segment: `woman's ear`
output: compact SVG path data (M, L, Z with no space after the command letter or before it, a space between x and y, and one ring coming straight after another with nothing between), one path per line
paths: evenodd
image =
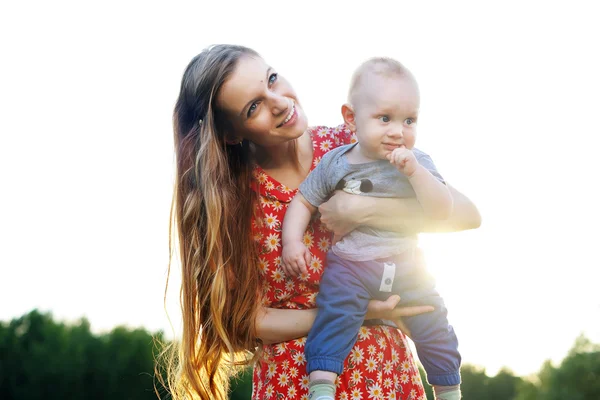
M343 104L341 109L342 115L346 125L354 132L356 131L355 114L353 109L351 105L347 103Z

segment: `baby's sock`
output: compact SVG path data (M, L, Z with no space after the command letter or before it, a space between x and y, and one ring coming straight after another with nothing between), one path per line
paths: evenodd
M320 379L321 380L316 380L310 383L309 388L309 400L334 400L336 388L334 382L328 380Z
M460 400L461 398L460 385L448 386L437 386L437 385L433 387L436 400Z

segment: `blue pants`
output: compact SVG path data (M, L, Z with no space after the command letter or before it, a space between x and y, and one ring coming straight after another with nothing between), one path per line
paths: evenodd
M385 300L393 293L401 296L400 306L421 305L432 305L436 309L432 312L410 317L403 317L403 321L411 332L411 338L415 344L419 358L427 374L427 379L430 384L447 386L460 384L460 370L461 357L458 351L458 341L453 329L448 323L446 309L443 300L434 288L434 283L422 263L413 261L405 262L389 259L360 262L344 260L329 251L317 299L318 312L315 323L309 333L305 350L308 362L306 371L321 370L341 374L345 360L357 340L358 333L366 314L368 303L371 299ZM393 282L391 292L379 292L385 261L395 263L396 267Z

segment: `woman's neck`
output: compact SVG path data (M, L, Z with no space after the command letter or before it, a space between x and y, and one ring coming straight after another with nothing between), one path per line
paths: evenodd
M287 142L279 146L267 147L254 146L254 156L259 166L273 178L291 188L296 188L304 179L310 170L313 155L312 140L308 131L294 141Z
M307 130L303 135L296 139L289 141L277 146L265 147L254 145L254 155L257 162L264 170L273 170L293 168L298 167L298 163L303 167L306 160L312 161L312 141Z

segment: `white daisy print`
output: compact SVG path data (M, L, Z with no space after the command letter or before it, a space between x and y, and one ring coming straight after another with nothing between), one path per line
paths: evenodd
M393 370L393 365L391 361L392 360L387 360L384 365L383 370L383 371L387 376L387 374L391 374Z
M296 388L293 386L291 386L288 390L288 396L291 400L292 399L296 398Z
M324 152L330 151L333 146L333 143L329 140L326 140L321 142L320 149Z
M261 173L257 176L257 180L260 184L264 184L268 179L267 175L265 173Z
M377 383L374 383L369 389L369 399L372 399L379 400L383 399L383 395L381 386Z
M362 375L360 371L361 370L354 370L350 379L353 385L355 385L359 384L362 380Z
M271 251L276 251L278 247L282 247L280 242L281 240L278 234L273 233L268 236L265 240L265 244L267 248Z
M283 208L283 204L279 201L278 200L274 200L271 205L272 205L273 210L278 211L282 209Z
M384 388L389 389L393 386L393 382L391 378L386 378L383 383Z
M362 348L355 347L351 352L350 357L351 362L352 362L357 365L361 363L364 357Z
M306 358L303 352L297 352L293 357L295 364L300 365L304 365L306 361Z
M321 251L326 252L329 250L330 246L330 240L327 238L323 238L319 241L318 246L318 247Z
M375 346L371 344L367 347L367 351L369 355L373 355L377 350Z
M271 275L272 279L277 283L279 283L283 281L284 279L284 275L282 270L278 268L271 273Z
M273 228L279 225L279 221L276 215L272 214L266 214L266 215L264 219L265 224L270 228Z
M268 378L272 378L275 375L276 371L276 364L272 363L271 362L268 366L267 375Z
M362 398L362 394L360 390L361 389L356 388L352 390L351 397L352 400L361 400Z
M272 384L268 385L265 391L265 395L267 399L270 399L274 393L274 388Z
M261 257L260 259L259 257L259 261L258 265L261 273L264 275L267 271L269 267L269 263L267 259Z
M406 360L401 364L401 369L403 372L407 372L410 371L411 367L410 363Z
M278 382L279 386L287 386L289 383L289 376L284 372L283 372L279 375Z
M371 336L371 331L364 326L361 326L361 327L358 334L358 339L361 340L369 339Z
M377 368L377 362L375 358L371 357L366 361L366 367L367 371L372 372L374 372Z
M405 373L401 375L399 379L400 379L400 383L405 384L409 382L409 378L408 374Z
M309 388L310 380L308 375L304 375L301 380L300 382L300 386L304 389L308 389Z
M310 262L309 268L313 273L317 273L321 271L322 269L322 260L317 257L312 257L311 264Z
M391 360L394 365L396 365L399 361L399 356L395 349L392 348L391 351Z
M305 232L303 239L303 242L305 246L309 249L313 246L314 236L309 232Z

